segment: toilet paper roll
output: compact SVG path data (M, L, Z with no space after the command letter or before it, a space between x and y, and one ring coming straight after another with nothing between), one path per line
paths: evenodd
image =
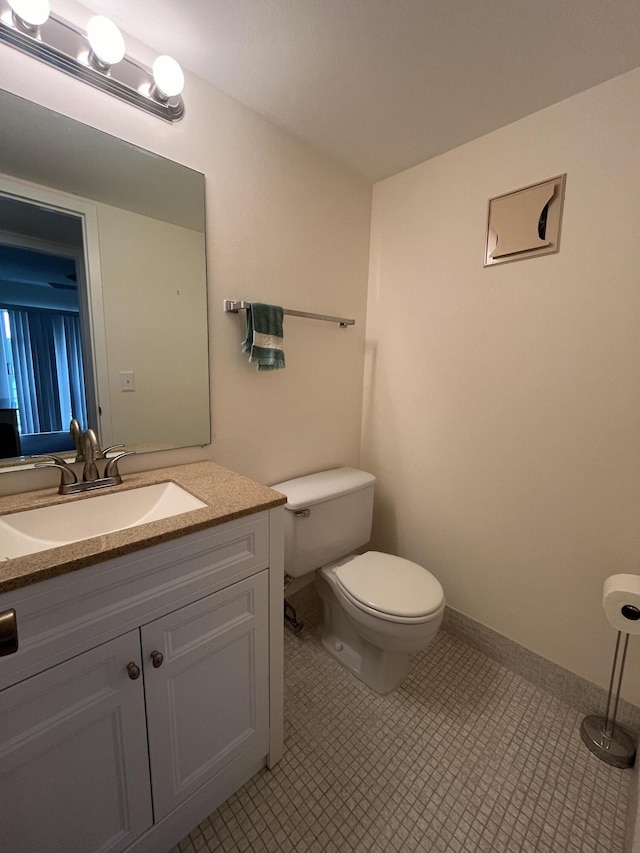
M635 635L640 635L640 576L629 574L619 574L608 577L604 582L603 595L603 606L608 620L616 630Z

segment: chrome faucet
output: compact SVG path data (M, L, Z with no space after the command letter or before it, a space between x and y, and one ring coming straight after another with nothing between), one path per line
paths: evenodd
M83 482L94 482L99 479L99 472L95 460L99 452L99 444L96 436L93 430L87 429L83 435L84 460L83 477Z
M112 457L106 456L110 451L125 447L121 443L102 449L94 430L88 428L83 434L77 420L73 419L71 423L70 432L76 443L76 462L84 461L82 480L78 481L76 473L64 459L57 455L47 455L39 458L52 460L52 462L36 462L33 467L55 467L61 470L61 479L58 491L61 495L66 495L118 485L122 482L118 467L119 460L125 456L133 455L134 451L124 451ZM97 464L97 460L105 460L105 464L101 475Z

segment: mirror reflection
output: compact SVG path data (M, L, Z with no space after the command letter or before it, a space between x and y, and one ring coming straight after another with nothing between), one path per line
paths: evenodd
M138 452L205 444L210 441L204 218L204 176L5 92L0 92L0 117L3 127L3 144L0 150L0 357L5 368L0 379L0 465L20 464L20 458L32 454L70 451L75 447L68 430L71 417L96 430L103 446L122 443Z

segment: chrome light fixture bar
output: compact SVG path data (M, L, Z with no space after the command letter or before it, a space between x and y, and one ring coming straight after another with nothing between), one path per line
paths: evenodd
M185 78L177 62L166 55L157 58L153 71L124 54L124 43L118 29L107 18L92 18L89 34L83 33L78 27L48 12L48 0L31 1L27 0L0 0L0 41L15 48L124 101L170 122L181 119L184 114L184 104L181 93Z

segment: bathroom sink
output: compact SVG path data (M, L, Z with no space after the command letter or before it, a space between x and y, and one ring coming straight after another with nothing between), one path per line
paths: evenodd
M0 516L0 559L10 559L122 530L208 506L172 481L119 492L106 494L16 513Z

